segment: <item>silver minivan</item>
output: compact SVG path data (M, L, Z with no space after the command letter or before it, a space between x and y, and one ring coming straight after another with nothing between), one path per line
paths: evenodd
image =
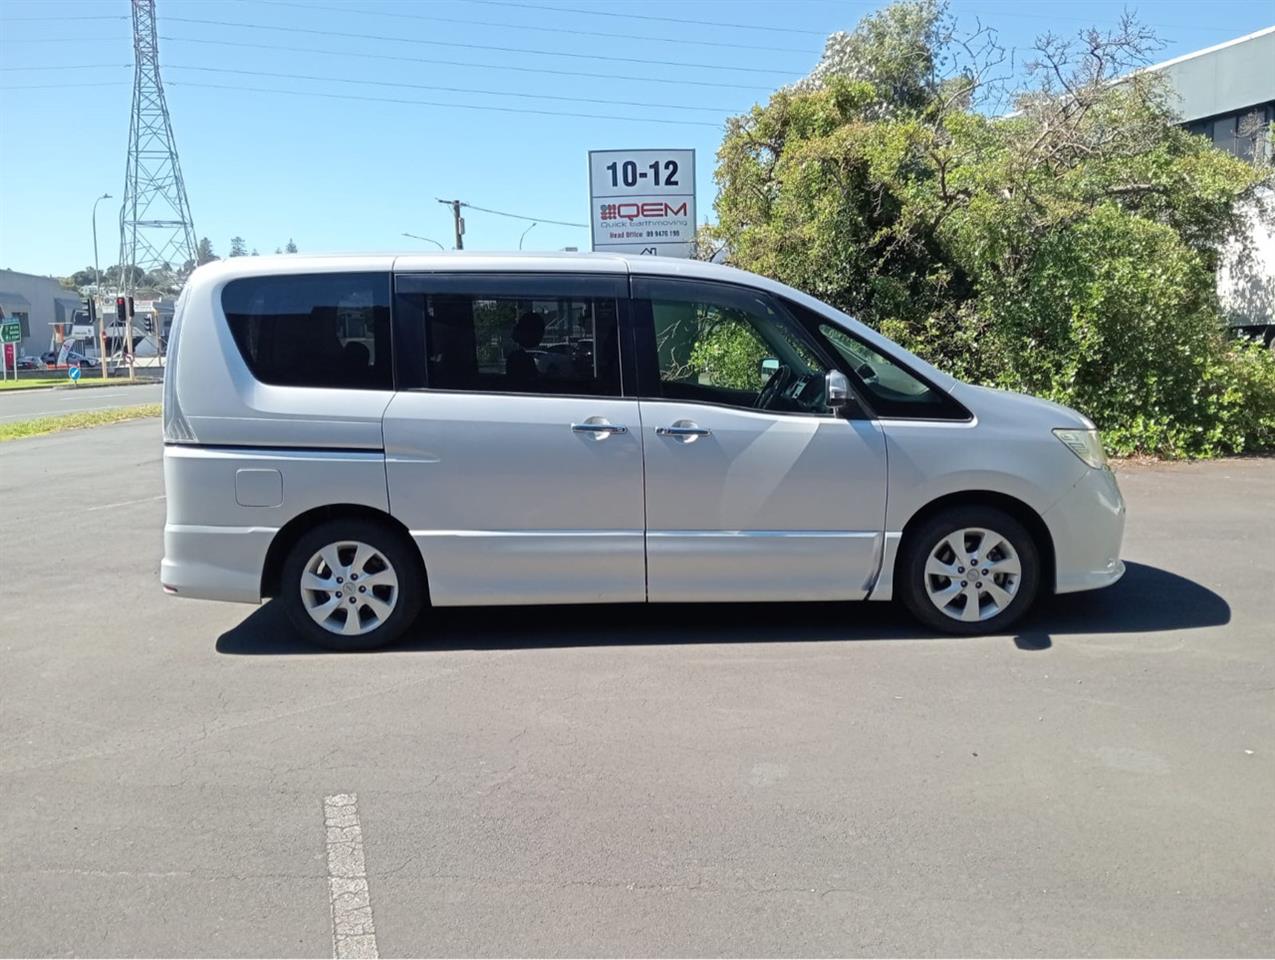
M607 255L436 255L238 258L198 268L175 309L164 391L164 467L167 501L162 587L177 596L253 602L276 597L302 635L332 649L367 649L396 640L429 606L895 599L931 629L962 634L1003 631L1042 595L1095 589L1119 580L1125 507L1093 424L1075 411L1046 401L961 383L819 300L759 276L699 261Z

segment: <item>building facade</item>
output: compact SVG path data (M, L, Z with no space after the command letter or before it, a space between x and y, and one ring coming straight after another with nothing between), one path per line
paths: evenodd
M1165 76L1176 94L1183 125L1191 132L1208 137L1215 146L1249 162L1275 163L1271 126L1275 119L1275 26L1147 68ZM1218 273L1218 295L1229 324L1275 347L1275 191L1267 188L1243 212L1247 230L1224 249Z
M7 319L20 322L22 339L17 345L17 355L40 355L59 346L64 337L70 336L76 313L80 310L82 301L77 292L63 287L56 278L28 274L0 268L0 305Z
M1177 95L1179 112L1186 128L1192 132L1209 137L1215 146L1243 159L1270 161L1272 155L1270 125L1275 119L1275 26L1147 68L1166 77Z

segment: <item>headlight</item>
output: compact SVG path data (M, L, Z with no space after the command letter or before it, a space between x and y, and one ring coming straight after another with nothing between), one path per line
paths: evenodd
M1099 433L1096 429L1079 429L1057 428L1052 431L1071 451L1091 468L1100 469L1106 466L1107 460Z

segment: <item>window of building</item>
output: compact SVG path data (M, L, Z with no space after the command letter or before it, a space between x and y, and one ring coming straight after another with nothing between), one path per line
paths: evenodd
M389 300L390 286L389 275L376 273L325 273L241 278L228 283L222 294L222 306L237 346L254 377L267 384L355 389L393 389Z
M620 382L616 303L614 299L569 297L434 293L424 297L429 388L465 391L599 396L619 396Z
M1272 160L1270 125L1275 119L1275 103L1266 103L1239 111L1191 121L1184 126L1189 132L1208 138L1215 147L1246 160Z

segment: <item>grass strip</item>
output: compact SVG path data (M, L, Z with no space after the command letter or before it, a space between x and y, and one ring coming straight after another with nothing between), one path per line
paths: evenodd
M0 442L37 436L64 431L112 424L141 418L158 417L161 413L161 404L141 404L126 407L97 411L78 412L4 423L0 423Z
M52 387L59 387L73 390L90 388L129 385L136 381L130 381L125 377L101 378L100 373L85 373L77 385L63 374L53 376L21 378L16 380L11 379L0 381L0 391L20 391L26 389L46 389Z

